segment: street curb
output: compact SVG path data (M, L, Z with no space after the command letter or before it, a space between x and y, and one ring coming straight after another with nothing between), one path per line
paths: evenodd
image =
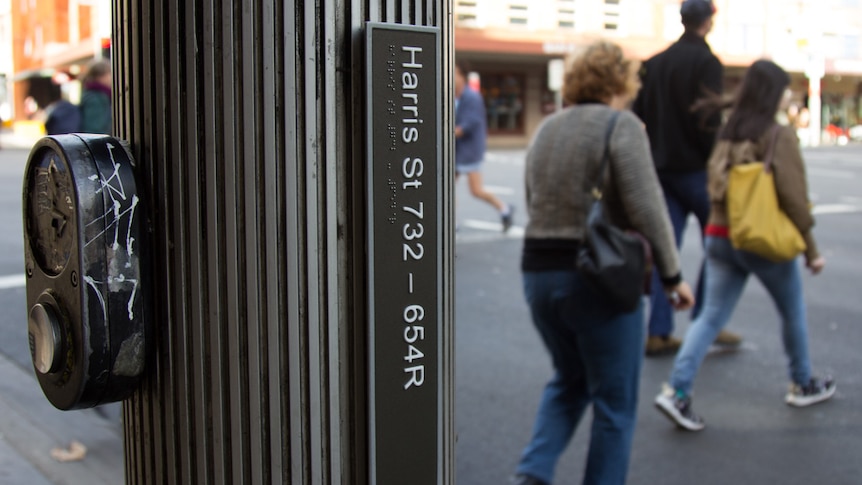
M62 411L56 409L47 401L33 376L0 354L0 434L7 445L24 460L30 464L20 464L22 474L29 473L28 467L34 468L50 483L57 485L114 485L124 483L124 459L122 434L120 425L104 419L92 410ZM54 448L67 448L74 439L82 443L87 447L86 457L81 461L61 463L50 457L50 451ZM0 457L0 463L7 461ZM0 454L5 448L0 446Z

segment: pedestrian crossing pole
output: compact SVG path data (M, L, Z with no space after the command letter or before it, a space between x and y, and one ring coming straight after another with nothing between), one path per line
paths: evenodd
M127 484L454 484L453 375L453 178L452 3L427 0L300 1L200 0L193 1L115 0L113 4L114 127L117 136L130 142L147 225L147 286L153 298L154 350L142 388L123 404Z

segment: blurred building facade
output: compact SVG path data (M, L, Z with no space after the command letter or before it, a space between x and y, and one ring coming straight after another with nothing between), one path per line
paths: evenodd
M456 18L455 43L458 59L467 61L478 76L487 107L491 143L496 146L524 146L543 117L556 109L555 92L549 89L548 61L561 59L597 38L607 38L620 44L628 56L643 60L666 47L683 33L679 17L679 0L453 0ZM759 58L771 58L788 70L793 78L794 101L800 108L809 102L820 117L812 116L812 124L837 132L862 123L862 0L714 0L718 10L709 43L726 67L726 89L733 89L750 63ZM76 78L90 60L109 54L111 23L111 0L0 0L0 120L26 120L33 108L24 102L28 97L39 100L53 76ZM79 86L70 82L64 94L75 102Z
M12 27L11 0L0 0L0 123L6 124L11 120L12 112L8 82L9 78L13 72L12 35Z
M629 57L644 60L676 40L682 33L678 0L455 0L455 46L459 60L466 61L477 74L486 103L491 144L498 146L524 146L543 116L555 110L555 93L549 89L548 63L553 59L561 59L594 40L602 38L618 42ZM862 0L713 0L718 9L713 30L707 39L713 50L726 66L726 88L731 91L740 81L746 67L759 58L772 58L792 74L794 101L799 108L811 101L812 112L822 111L820 119L812 116L812 130L818 120L825 129L830 123L842 130L859 123L862 116ZM819 98L822 109L815 106Z
M27 120L34 109L41 108L52 91L51 84L62 84L64 95L76 102L80 91L79 84L66 81L73 80L82 73L88 63L93 59L109 55L111 26L111 0L0 0L0 82L0 103L5 103L4 114L13 120Z

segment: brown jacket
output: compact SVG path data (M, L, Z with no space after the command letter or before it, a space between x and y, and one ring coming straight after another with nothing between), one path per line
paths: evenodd
M805 255L807 261L811 261L819 256L812 230L814 223L809 199L806 173L797 136L791 127L781 126L778 130L772 163L777 196L780 206L799 230L805 240L807 247ZM728 226L725 198L727 185L727 168L736 164L764 160L773 133L773 129L768 129L756 142L719 140L713 151L708 164L709 176L708 188L712 206L709 224L721 226Z

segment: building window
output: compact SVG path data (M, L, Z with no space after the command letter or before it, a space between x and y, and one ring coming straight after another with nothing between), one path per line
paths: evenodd
M488 130L492 134L523 134L525 129L524 122L525 77L520 73L492 73L480 72L481 80L481 91L485 102Z
M528 8L526 4L509 4L509 25L526 25L528 22Z
M459 0L456 5L456 22L459 26L472 27L479 27L478 10L478 5L476 0Z
M604 31L616 31L619 29L620 21L620 7L619 0L605 0L604 4L603 19Z
M575 25L575 15L574 0L560 0L558 3L558 27L565 29L574 29Z

